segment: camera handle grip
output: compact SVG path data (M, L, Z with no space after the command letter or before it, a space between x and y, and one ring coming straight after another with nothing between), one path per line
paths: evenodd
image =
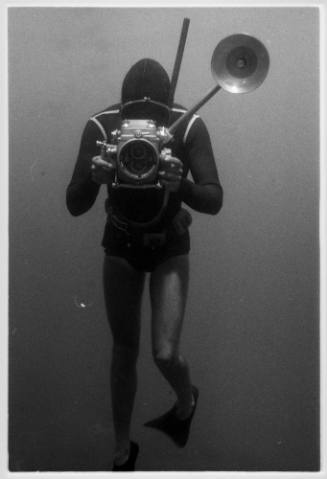
M106 156L107 155L111 155L116 154L117 150L117 146L113 144L110 144L105 141L99 141L99 139L96 143L97 146L100 146L101 150L101 156L104 160Z

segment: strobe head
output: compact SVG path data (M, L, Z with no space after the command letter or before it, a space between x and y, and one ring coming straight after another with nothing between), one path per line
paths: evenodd
M269 69L269 55L267 50L263 44L257 39L247 34L234 34L223 39L216 47L213 53L211 61L211 71L216 81L222 89L231 93L245 93L250 92L259 87L266 77Z

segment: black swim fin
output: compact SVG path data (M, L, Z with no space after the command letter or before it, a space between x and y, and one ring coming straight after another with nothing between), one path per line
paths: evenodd
M177 405L175 405L166 413L150 421L145 423L144 426L153 428L157 429L161 431L170 437L176 445L182 448L186 445L189 437L190 429L197 405L199 393L199 389L192 385L192 391L195 401L193 409L191 415L187 418L183 420L179 419L176 414Z

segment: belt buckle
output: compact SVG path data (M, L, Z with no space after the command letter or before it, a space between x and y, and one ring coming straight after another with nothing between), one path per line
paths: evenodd
M166 240L166 234L167 233L164 232L160 233L145 233L143 236L143 245L150 248L154 249L158 247L163 246Z

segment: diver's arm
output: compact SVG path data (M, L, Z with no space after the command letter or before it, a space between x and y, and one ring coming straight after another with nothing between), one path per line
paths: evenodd
M101 185L92 180L92 173L91 166L93 157L99 154L99 149L96 145L96 140L102 140L96 125L91 122L88 122L84 130L81 141L79 152L71 180L66 190L66 204L70 213L75 216L81 215L90 209L96 200Z
M183 202L187 204L192 209L199 212L215 215L220 211L223 203L223 191L220 183L206 184L197 184L185 178L184 177L181 181L180 191Z
M189 180L186 178L182 178L180 188L180 192L182 200L193 209L200 212L210 214L217 214L221 209L223 202L223 190L220 182L212 148L210 136L204 123L199 116L194 122L187 137L186 142L190 170L194 181Z

